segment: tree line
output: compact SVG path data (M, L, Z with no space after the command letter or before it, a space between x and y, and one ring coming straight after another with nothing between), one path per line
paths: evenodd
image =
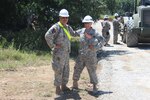
M132 0L1 0L0 3L0 28L1 44L4 39L8 42L7 45L10 42L14 42L14 47L18 49L32 49L30 50L39 49L46 50L48 49L47 45L45 45L44 37L45 33L49 27L53 24L58 21L58 17L59 11L63 8L67 9L69 12L70 17L69 18L69 24L75 29L79 29L82 25L81 20L83 19L85 15L91 15L95 21L99 19L100 15L107 14L112 15L115 13L124 14L125 12L129 12L133 11L134 7L134 1ZM35 24L36 28L36 30L33 29L31 23L34 16L36 22Z

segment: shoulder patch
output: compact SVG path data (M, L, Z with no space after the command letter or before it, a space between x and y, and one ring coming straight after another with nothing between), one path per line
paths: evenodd
M56 33L57 31L56 27L55 29L54 27L52 30L52 33Z

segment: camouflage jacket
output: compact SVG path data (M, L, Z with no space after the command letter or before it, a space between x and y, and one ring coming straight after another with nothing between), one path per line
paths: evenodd
M69 51L70 53L70 42L66 34L62 28L60 27L58 23L55 24L46 32L45 37L46 41L48 45L51 49L56 49L53 47L57 44L61 45L61 50L64 51ZM71 26L67 25L64 27L69 31L71 35L75 36L75 32L73 30Z
M79 35L80 33L80 44L79 53L82 54L86 54L88 52L93 52L97 53L95 52L102 48L105 43L105 39L94 29L93 28L89 29L88 29L83 28L76 31ZM93 36L92 37L91 39L86 38L84 33L87 33ZM92 50L91 48L90 50L89 45L93 45L94 47Z
M110 23L106 20L102 22L101 21L102 27L102 32L108 32L110 29Z
M120 24L119 19L115 19L114 18L113 23L114 30L119 31L120 27Z

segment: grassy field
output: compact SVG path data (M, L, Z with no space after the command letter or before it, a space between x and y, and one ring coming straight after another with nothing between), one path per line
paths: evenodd
M50 63L50 57L51 59L50 55L51 57L50 53L41 52L39 51L35 52L31 52L15 50L16 49L10 48L6 49L0 48L0 69L8 69L13 70L17 67L21 67L34 66L38 66L45 65Z

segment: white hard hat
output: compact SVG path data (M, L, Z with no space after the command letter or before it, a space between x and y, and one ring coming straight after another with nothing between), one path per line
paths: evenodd
M62 9L61 11L60 9L59 16L62 17L69 17L69 14L67 10L66 9Z
M115 17L119 16L118 13L115 13L114 16L117 16Z
M87 17L86 15L82 21L84 23L85 23L88 22L86 23L90 22L94 22L91 16L87 15Z
M109 17L110 16L106 15L105 14L104 19L109 18Z

